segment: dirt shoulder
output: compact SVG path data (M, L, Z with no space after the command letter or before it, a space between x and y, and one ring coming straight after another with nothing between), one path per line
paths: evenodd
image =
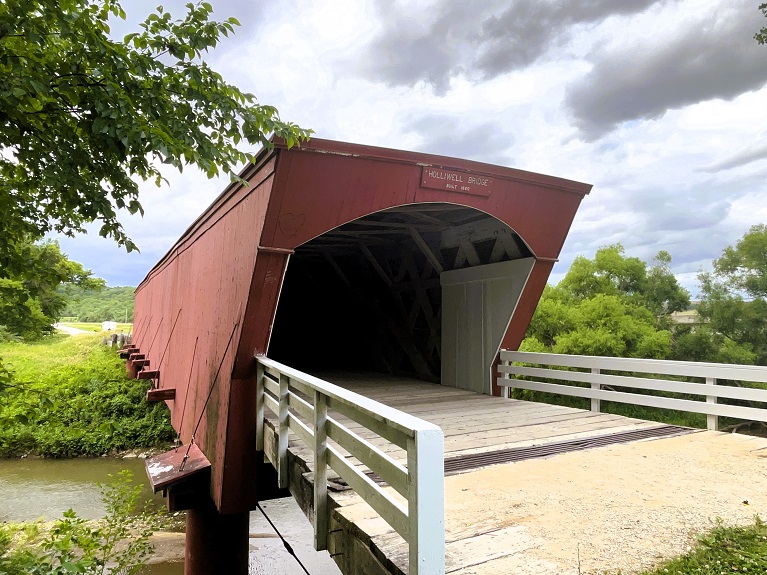
M756 514L767 518L767 439L712 432L703 432L677 437L619 445L492 467L446 478L447 541L457 541L487 531L513 528L521 543L519 551L458 571L463 574L520 573L575 574L634 573L687 550L697 534L711 528L718 517L726 524L750 524Z

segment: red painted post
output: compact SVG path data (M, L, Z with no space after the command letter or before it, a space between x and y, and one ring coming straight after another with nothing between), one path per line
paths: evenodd
M210 499L205 506L186 511L186 526L185 575L215 575L225 573L229 575L248 575L249 525L249 513L245 512L229 515L220 515Z

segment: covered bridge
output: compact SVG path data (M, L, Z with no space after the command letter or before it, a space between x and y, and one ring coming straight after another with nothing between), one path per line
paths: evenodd
M493 379L499 348L518 348L579 205L591 186L550 176L459 159L316 139L289 150L278 140L240 173L244 183L232 183L179 239L136 289L134 337L128 368L154 383L149 398L166 401L184 447L157 459L149 467L155 489L165 489L172 509L188 508L187 573L208 573L214 557L220 572L240 572L247 563L247 517L272 476L264 471L257 443L257 354L307 372L375 372L399 375L490 395L498 395Z

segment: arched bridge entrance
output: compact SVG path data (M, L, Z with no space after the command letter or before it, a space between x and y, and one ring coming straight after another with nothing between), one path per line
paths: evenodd
M412 376L419 379L489 394L491 390L491 367L535 260L526 243L507 225L482 211L456 204L430 203L399 206L365 216L329 231L296 248L288 264L268 351L270 358L313 373L319 370L347 371L353 369Z

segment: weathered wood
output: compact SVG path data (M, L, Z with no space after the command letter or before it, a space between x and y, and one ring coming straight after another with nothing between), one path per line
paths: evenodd
M718 379L739 380L767 383L767 367L665 360L568 355L500 350L501 361L511 361L568 367L585 368L598 367L602 370L648 373L689 377L714 377Z
M151 403L169 400L174 400L176 392L175 388L163 388L161 389L151 389L147 391L146 398L147 403Z
M327 550L328 538L328 501L327 486L328 468L327 445L327 426L328 422L327 407L325 399L321 392L315 390L314 399L314 442L313 446L314 462L314 525L314 545L316 550Z
M571 396L600 399L622 403L652 407L671 409L703 414L724 416L749 420L767 422L767 409L710 403L683 399L653 396L622 392L584 388L526 380L499 380L499 385L511 384L511 387Z

